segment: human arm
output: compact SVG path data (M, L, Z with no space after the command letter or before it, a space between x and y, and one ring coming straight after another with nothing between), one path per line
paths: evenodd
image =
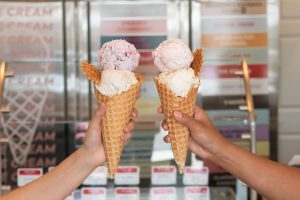
M81 184L82 182L97 166L102 165L105 161L105 153L101 138L101 133L100 122L105 113L105 105L101 104L94 114L89 126L83 145L66 159L52 170L43 176L29 184L17 189L6 195L0 198L2 200L33 200L37 199L48 200L62 200ZM123 140L126 141L130 138L134 124L132 120L124 130ZM135 109L132 113L132 118L137 117L137 112Z
M271 161L253 154L230 142L223 138L213 125L208 116L203 110L197 107L195 113L194 117L190 117L180 112L174 112L175 119L180 123L188 127L190 131L189 148L196 154L204 159L207 159L222 167L230 173L237 177L263 196L270 200L282 200L286 199L290 200L299 199L300 195L300 191L298 188L300 184L300 170L296 168L291 167ZM168 130L168 127L165 121L161 124L164 130ZM165 141L170 143L170 137L166 136ZM159 112L163 112L162 108L159 108Z

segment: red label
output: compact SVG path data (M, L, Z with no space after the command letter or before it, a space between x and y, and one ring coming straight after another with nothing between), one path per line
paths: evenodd
M234 73L238 72L240 72L243 70L242 69L241 65L206 65L203 69L203 71L202 76L207 79L220 78L235 78L239 77ZM250 77L253 78L267 78L268 76L268 66L263 64L258 64L256 65L249 65L249 69Z
M117 34L115 35L126 34L134 34L138 33L155 34L162 34L162 33L166 34L167 32L167 21L164 19L153 19L149 20L102 20L101 23L101 31L102 35L112 35Z
M142 65L153 65L152 51L139 51L140 55L140 59L139 64Z
M126 167L122 168L124 167L120 168L120 166L117 170L117 173L137 173L138 171L139 170L135 167Z
M155 194L171 194L175 192L175 190L171 188L155 188L154 191Z
M83 192L83 194L90 195L97 195L104 194L104 190L102 189L84 189Z
M204 187L195 187L191 188L187 188L187 192L190 193L204 193L208 192L208 188Z
M41 175L42 172L39 170L20 170L19 173L19 175Z
M198 168L200 169L194 168L186 168L186 172L189 173L199 173L204 174L208 173L208 172L207 168L200 168L202 169Z
M157 167L153 169L154 173L173 173L175 169L171 167L167 167L163 168L161 167Z
M131 189L125 188L127 189L116 189L116 193L119 194L138 194L138 190L134 188L135 189Z

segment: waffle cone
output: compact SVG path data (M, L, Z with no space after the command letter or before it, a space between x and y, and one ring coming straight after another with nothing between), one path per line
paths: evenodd
M198 91L198 87L191 89L188 94L184 97L179 97L175 94L164 84L160 82L158 76L155 79L155 83L158 91L162 107L163 107L165 118L167 122L169 129L169 134L171 141L172 149L175 161L178 167L179 172L181 175L184 171L187 154L188 148L189 136L189 132L188 128L182 125L175 120L174 115L174 111L180 111L190 116L193 116ZM202 49L197 49L194 53L194 60L191 66L194 70L196 76L200 76L201 69L203 61L203 53Z
M124 141L122 140L123 130L127 125L130 120L131 114L138 96L143 80L140 74L136 73L136 77L138 81L138 83L132 86L129 90L118 95L111 96L111 97L103 95L95 88L94 90L98 103L104 102L106 105L106 112L105 116L101 119L102 138L104 145L106 156L108 168L108 174L110 178L113 178L117 169L124 146Z
M188 128L182 125L175 120L173 113L177 110L182 112L190 116L192 116L194 112L196 98L197 96L198 88L192 88L186 97L178 97L164 84L159 82L159 78L155 78L156 85L164 112L165 116L169 129L169 135L171 139L172 150L173 152L174 158L178 167L179 173L182 174L184 170L187 154L188 148L189 132Z

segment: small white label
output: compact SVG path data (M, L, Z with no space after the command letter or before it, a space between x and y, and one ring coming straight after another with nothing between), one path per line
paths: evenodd
M42 176L43 174L43 169L41 168L19 168L17 171L17 185L20 187L25 185L29 183Z
M185 173L184 171L183 181L184 185L208 185L209 175L209 169L206 167L201 168L189 167L185 167Z
M107 168L103 166L99 167L98 167L83 181L83 185L106 185L107 183Z
M174 187L153 187L155 188L151 188L151 193L150 191L151 199L152 200L175 200L176 198L176 188Z
M114 182L117 185L138 185L140 181L140 168L137 166L119 166L115 175Z
M185 200L210 200L210 196L209 187L203 186L192 186L188 187L185 187L184 192Z
M106 190L105 188L93 187L83 187L81 190L81 199L84 200L106 200Z
M172 185L176 184L176 178L177 170L175 166L153 166L151 172L152 170L151 177L151 181L153 185Z
M115 190L115 194L116 200L139 200L140 198L140 193L139 188L135 187L128 187L124 188L116 188Z

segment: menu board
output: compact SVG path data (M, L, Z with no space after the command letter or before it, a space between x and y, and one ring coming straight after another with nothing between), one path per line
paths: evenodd
M141 118L139 120L150 122L152 121L156 121L157 114L154 108L159 106L160 104L157 91L153 80L158 72L153 65L152 56L152 50L156 48L161 42L167 39L167 8L168 4L162 2L152 3L140 1L120 3L112 1L102 3L96 2L92 3L91 12L92 21L97 21L97 23L93 22L92 23L93 28L100 27L96 32L92 31L92 50L93 48L92 58L93 62L97 62L97 51L104 43L116 39L124 39L134 45L138 50L140 54L139 72L143 75L144 79L141 98L137 101L136 106L139 110ZM151 11L155 9L155 13Z
M254 96L255 111L257 118L256 134L257 140L257 154L266 157L270 156L270 127L269 92L269 77L268 54L269 42L267 18L267 2L264 0L235 0L226 2L215 1L201 2L201 6L199 11L200 17L200 33L199 44L204 50L204 64L202 76L202 86L201 91L202 97L202 106L208 113L214 124L223 135L225 137L244 148L250 150L250 139L249 141L250 128L249 124L244 123L247 118L247 112L242 112L238 109L240 105L246 105L245 96L244 83L242 77L236 75L236 72L242 71L241 63L242 59L246 59L249 65L251 89ZM211 174L219 174L210 178L210 184L217 185L235 185L235 179L231 176L226 174L225 170L209 162L203 163L209 167Z
M66 156L65 147L66 124L60 122L65 121L65 89L63 71L64 73L63 56L63 37L62 4L59 2L0 2L0 60L7 62L7 69L14 72L14 77L5 79L4 98L5 105L9 105L12 110L8 113L1 113L0 120L0 131L9 139L9 147L6 153L4 181L8 185L16 186L16 174L18 168L33 168L38 167L46 169L50 166L55 166Z

